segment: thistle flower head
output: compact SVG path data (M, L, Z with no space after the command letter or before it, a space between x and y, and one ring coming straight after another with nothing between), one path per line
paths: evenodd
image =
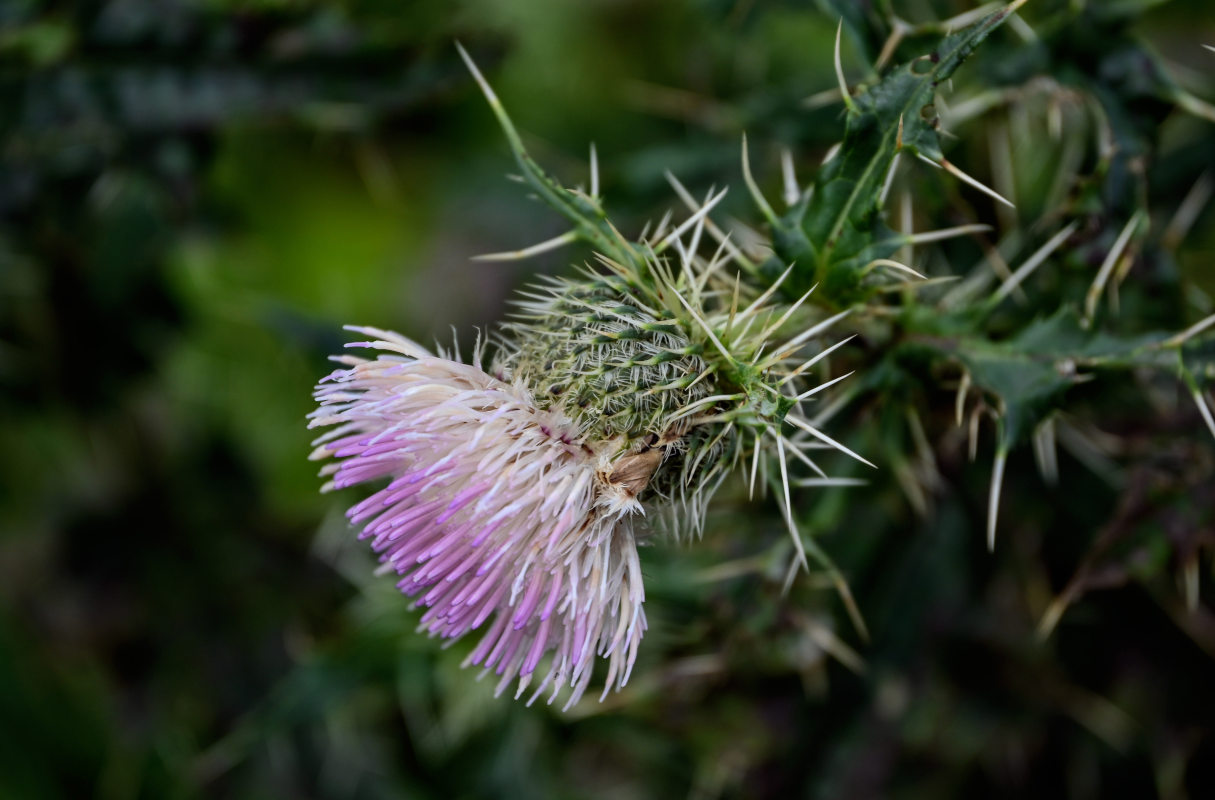
M472 365L434 356L400 335L362 327L375 340L354 345L382 351L372 360L347 356L336 359L344 365L319 383L309 427L333 427L316 441L313 459L336 459L322 469L331 478L325 488L341 488L385 478L390 482L347 512L384 562L400 575L399 588L425 609L419 629L450 640L483 629L481 640L465 661L501 675L498 692L517 679L516 698L541 674L531 700L551 688L550 702L567 687L575 703L590 683L596 654L609 660L605 691L626 683L646 624L636 537L631 517L641 509L637 499L657 467L654 453L625 449L619 439L592 438L557 407L540 408L523 382L507 383L482 371L478 357Z
M339 358L343 366L318 385L310 427L335 426L316 441L315 459L336 459L322 469L333 489L383 479L389 483L348 512L385 563L401 576L398 586L425 608L420 628L450 640L485 629L466 662L500 674L499 692L517 678L517 697L541 674L533 699L551 687L550 703L567 686L575 703L590 683L596 654L609 660L605 692L627 682L646 623L634 518L646 503L673 516L674 531L699 533L710 497L734 466L750 464L751 487L771 459L779 463L784 515L797 555L794 566L808 567L805 548L793 521L787 458L795 457L831 483L804 451L820 442L859 457L819 431L800 411L800 403L835 380L798 394L804 376L833 346L804 361L800 356L839 315L805 328L795 316L808 295L789 305L773 298L790 271L758 290L734 265L754 276L754 266L708 222L708 213L725 193L715 194L670 232L665 221L637 243L624 239L599 207L594 158L590 194L568 190L546 175L523 151L520 139L493 93L465 54L516 154L525 181L576 224L573 231L525 250L487 256L491 261L525 256L582 238L600 251L599 265L571 279L551 279L519 300L515 319L501 329L491 371L436 355L393 333L362 328L376 340L357 344L383 351L375 359ZM722 244L711 258L701 257L699 245L706 229ZM861 626L839 574L820 556L834 577Z
M699 532L708 500L733 466L750 461L752 472L766 467L768 452L783 462L787 451L826 477L799 447L806 436L823 438L798 411L799 403L817 390L797 394L805 373L825 352L807 361L797 357L838 316L790 336L786 329L805 299L786 305L772 300L783 279L759 294L721 276L732 260L721 251L705 260L675 237L676 256L660 255L653 244L644 242L636 247L643 254L625 264L601 255L598 270L586 269L576 279L548 278L518 301L516 317L508 324L493 369L501 377L527 382L541 407L561 408L587 436L621 441L627 451L659 451L645 498L674 513L675 533ZM780 432L786 422L802 430L788 437Z
M431 353L401 336L372 328L354 328L374 339L352 345L381 351L376 358L338 357L342 366L318 384L310 427L333 427L315 442L314 459L335 459L323 468L328 490L384 479L388 484L348 511L387 567L401 575L397 586L425 609L419 628L450 640L480 629L482 638L465 662L499 674L498 692L517 679L517 698L538 678L530 701L551 688L550 703L566 688L575 703L589 686L597 654L609 661L605 691L626 684L646 625L635 519L645 501L672 516L675 530L699 532L710 496L735 464L750 462L751 484L773 455L779 464L786 520L802 567L807 559L791 513L787 457L796 457L827 479L805 453L807 433L846 452L797 413L799 402L818 388L797 395L801 377L827 350L796 366L800 353L833 319L786 338L781 332L799 306L770 303L780 281L742 306L739 287L716 277L725 261L703 261L682 247L674 265L647 246L647 258L630 267L604 257L604 273L585 271L578 279L555 279L521 303L516 320L505 327L490 375L481 368L481 346L471 365ZM788 436L780 430L786 422L801 430Z

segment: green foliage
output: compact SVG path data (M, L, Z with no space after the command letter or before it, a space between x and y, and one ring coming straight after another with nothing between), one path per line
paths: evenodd
M896 157L903 152L937 161L943 160L937 133L939 122L933 101L938 85L949 79L966 58L1013 10L1015 4L956 34L945 38L933 51L895 69L855 99L847 96L845 133L838 152L817 174L811 191L782 218L773 220L773 249L779 264L795 264L794 277L785 290L794 297L818 282L822 282L821 302L834 307L847 307L870 298L878 288L863 283L872 262L890 257L906 242L880 218L886 185Z
M996 423L996 454L989 501L988 541L993 546L1005 462L1012 447L1027 440L1065 406L1068 388L1093 377L1092 370L1113 371L1157 367L1179 374L1187 383L1205 420L1211 413L1182 354L1187 340L1209 326L1210 319L1188 332L1140 330L1125 335L1093 328L1099 300L1112 278L1115 290L1129 268L1147 227L1142 163L1154 145L1147 121L1156 111L1141 98L1176 101L1184 93L1165 77L1159 63L1123 32L1124 14L1098 15L1090 22L1111 35L1113 54L1101 61L1097 79L1071 78L1092 93L1111 140L1091 178L1081 183L1075 200L1048 212L1057 219L1077 216L1107 227L1095 236L1103 243L1100 266L1084 298L1084 316L1075 311L1067 293L1053 299L1057 308L1046 316L1027 317L992 328L992 316L1014 290L1076 232L1077 222L1051 239L984 301L964 290L931 303L908 293L880 338L898 342L875 372L883 381L869 386L876 392L919 397L932 390L931 382L954 367L963 370L957 405L959 423L970 386ZM764 200L755 192L760 211L768 218L775 261L768 264L768 273L781 263L793 264L794 287L822 281L816 300L830 308L860 305L868 311L892 310L877 299L882 283L864 281L878 264L913 270L888 259L917 238L908 233L896 234L883 220L883 204L895 178L896 158L903 152L946 168L967 183L1002 202L1007 201L959 171L941 154L935 100L938 88L974 49L1021 4L1015 3L944 39L929 53L891 71L855 97L845 96L846 131L837 153L821 167L810 190L781 218L775 218ZM1074 10L1059 12L1045 26L1056 32L1090 20ZM1125 219L1115 235L1107 225ZM1207 361L1197 367L1201 375L1211 370ZM921 370L920 375L903 368L909 362ZM1069 70L1054 64L1058 75Z

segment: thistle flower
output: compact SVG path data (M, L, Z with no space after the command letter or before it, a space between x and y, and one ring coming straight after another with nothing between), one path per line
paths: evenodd
M500 330L491 374L481 369L481 346L471 365L429 352L395 333L356 327L376 340L352 344L383 351L375 360L340 356L341 368L318 384L310 427L337 426L316 440L313 459L338 459L322 468L330 490L387 478L390 483L348 511L387 567L400 574L399 588L426 609L420 628L450 640L484 627L483 637L466 661L501 675L498 692L517 679L517 698L542 673L530 702L551 686L551 703L565 686L571 689L567 707L581 697L591 680L596 654L609 660L605 692L626 684L646 625L634 519L646 504L668 514L677 533L699 532L710 496L735 466L749 467L751 490L773 459L779 466L782 506L795 551L786 582L808 565L807 550L795 524L790 495L790 456L817 473L796 485L852 485L855 480L828 478L806 452L823 445L870 463L823 433L801 404L845 375L801 391L810 369L842 343L817 351L819 336L848 310L805 327L797 314L814 289L788 305L774 298L793 269L756 287L756 268L707 219L724 192L712 195L672 231L667 218L637 242L623 238L600 207L594 149L589 194L560 186L527 157L513 125L472 61L461 51L503 127L527 183L576 224L573 231L525 250L484 256L489 260L519 259L581 238L599 250L599 269L585 268L575 279L553 278L518 301L515 318ZM862 635L865 628L844 581L823 553L813 553L834 581ZM720 240L716 253L706 260L698 251L704 232Z
M569 687L568 708L589 687L597 654L609 660L604 693L627 683L646 624L635 515L643 513L642 501L671 518L675 532L699 532L709 498L734 466L750 467L751 489L772 456L779 463L784 515L797 553L787 579L808 563L790 503L789 455L818 473L802 485L849 485L853 480L828 478L807 455L811 439L860 458L818 430L799 410L800 403L840 378L799 393L797 387L809 369L839 344L804 359L799 353L841 314L774 340L799 307L769 304L783 278L741 307L738 282L726 286L716 274L727 264L720 252L707 262L680 244L675 265L647 241L638 246L646 255L630 267L602 257L603 274L588 269L575 279L549 279L549 285L519 301L516 319L503 328L491 372L482 370L480 342L471 365L431 352L396 334L372 328L351 328L375 338L350 345L381 351L375 359L339 356L340 368L319 383L309 427L334 427L315 441L314 459L336 459L322 468L327 490L387 479L387 485L347 512L386 566L401 576L397 586L425 609L419 629L450 640L480 629L483 637L465 662L499 674L498 694L517 679L517 698L539 677L529 703L550 688L549 703ZM865 630L841 576L825 562L861 632ZM783 434L786 422L800 431Z
M315 393L320 407L310 415L310 427L335 426L315 441L314 459L338 459L322 468L330 490L387 478L390 483L347 512L385 564L401 576L397 586L424 608L419 629L451 640L483 628L482 639L465 661L502 676L496 692L518 679L517 698L530 685L546 656L552 656L529 703L551 687L550 704L567 685L571 690L567 706L577 701L590 682L596 654L609 660L605 690L626 684L646 622L642 607L644 595L632 516L642 510L637 499L658 464L658 451L622 449L621 439L590 438L557 407L540 409L525 384L507 383L481 370L479 354L471 365L436 356L397 334L371 328L350 328L376 339L350 345L382 351L374 360L345 356L334 359L345 365L321 381Z

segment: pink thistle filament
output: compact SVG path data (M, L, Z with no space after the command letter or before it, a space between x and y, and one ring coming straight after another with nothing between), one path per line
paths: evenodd
M644 592L631 516L640 512L636 485L613 482L621 457L619 442L589 442L559 409L540 409L525 386L503 382L473 365L436 357L398 334L361 327L375 341L352 344L382 351L375 359L339 356L342 367L320 381L315 394L319 407L310 416L310 428L334 426L314 442L313 459L336 459L322 468L327 490L386 479L389 483L347 511L382 560L401 576L397 586L425 609L419 629L451 640L482 629L482 638L464 662L501 675L497 691L518 680L517 698L538 676L539 682L528 703L551 687L550 704L565 687L572 689L566 707L579 699L591 681L596 655L609 660L604 693L627 682L646 623L643 608Z

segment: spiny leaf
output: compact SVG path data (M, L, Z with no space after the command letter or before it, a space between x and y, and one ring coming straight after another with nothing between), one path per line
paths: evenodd
M1078 370L1127 370L1142 366L1174 371L1182 369L1180 357L1181 347L1170 342L1166 333L1149 333L1136 336L1122 336L1086 329L1075 309L1064 306L1052 316L1032 322L1011 339L995 343L980 335L964 335L954 339L934 339L926 342L939 352L954 357L964 365L974 387L995 397L1003 421L1000 446L1007 448L1029 437L1036 425L1061 404L1062 394L1079 380Z
M504 133L525 181L544 203L574 223L574 229L567 235L587 242L600 253L630 266L642 266L644 261L634 247L611 225L598 198L586 193L566 188L542 169L527 152L514 125L497 96L463 47L457 43L459 53L487 100Z
M784 289L795 296L817 281L823 282L822 302L844 307L865 298L866 292L862 285L862 269L874 259L889 257L902 243L902 237L890 230L880 218L881 200L887 174L896 155L903 150L938 161L942 158L936 127L938 122L932 102L937 85L949 78L972 51L1026 0L1018 0L969 28L945 38L933 52L893 70L877 84L854 99L847 114L845 136L839 153L820 170L810 200L793 208L774 225L773 244L780 263L797 262L794 278Z

